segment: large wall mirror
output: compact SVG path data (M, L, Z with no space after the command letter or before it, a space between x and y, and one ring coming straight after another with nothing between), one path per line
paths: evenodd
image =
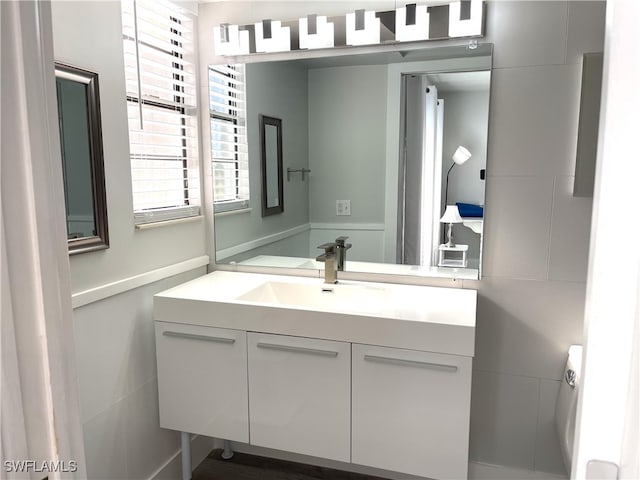
M216 264L323 269L323 265L315 261L317 246L347 236L352 246L347 255L345 271L476 279L481 275L486 164L492 44L470 46L429 47L411 50L339 55L281 61L253 62L244 65L250 208L234 215L222 214L215 217ZM262 182L259 114L263 111L280 118L287 128L282 131L283 168L310 171L307 176L291 175L284 183L284 213L263 218L260 207ZM451 225L455 248L442 252ZM446 205L457 206L454 219L445 215Z
M92 72L56 62L55 67L59 124L62 156L66 214L69 252L73 254L108 248L109 245L101 127L99 101L98 74Z

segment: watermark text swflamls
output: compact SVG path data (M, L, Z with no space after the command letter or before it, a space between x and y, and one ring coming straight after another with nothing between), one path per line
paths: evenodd
M33 460L4 460L3 465L4 471L8 473L27 473L31 472L38 473L75 473L78 469L78 462L74 460L67 461L61 460L45 460L41 461Z

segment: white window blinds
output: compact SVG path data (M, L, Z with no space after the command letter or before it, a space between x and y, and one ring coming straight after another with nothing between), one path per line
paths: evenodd
M245 81L245 72L244 65L217 65L209 68L209 84L210 118L214 208L215 212L220 212L248 208L249 204L249 172L246 124Z
M198 141L193 17L176 4L163 0L122 0L123 37L134 214L136 224L199 215L200 194L198 158Z

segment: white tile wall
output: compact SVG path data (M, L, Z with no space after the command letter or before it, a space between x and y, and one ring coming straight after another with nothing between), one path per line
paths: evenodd
M567 51L566 64L581 63L583 53L603 51L603 43L605 24L603 20L605 16L605 2L599 1L568 1L569 7Z
M535 463L535 435L530 434L536 430L538 408L539 382L536 378L487 372L477 370L473 372L471 413L470 456L475 461L486 462L501 465L518 467L533 470Z
M547 276L547 264L550 230L550 218L552 209L553 177L546 177L521 176L523 177L491 177L487 179L485 232L484 243L483 272L488 276L545 280Z
M574 171L578 128L579 92L581 69L580 65L546 65L531 67L497 69L492 72L489 139L489 154L487 171L490 176L521 175L572 175ZM501 128L490 128L498 124ZM496 45L495 52L500 50Z
M487 33L487 41L493 43L496 47L494 51L494 68L504 68L537 65L551 65L564 64L567 38L567 1L506 1L494 0L489 2L486 27Z
M554 380L540 379L540 390L538 416L535 457L535 471L548 472L558 474L566 474L555 425L555 407L561 381Z
M485 278L476 284L479 292L477 313L475 369L506 374L558 380L562 378L568 345L581 342L585 292L585 283L531 281L501 278Z
M555 177L553 210L552 215L549 262L549 279L553 280L576 281L585 281L587 272L590 234L592 203L592 198L572 197L574 177Z
M568 347L582 340L591 207L591 199L572 197L580 87L582 52L603 51L604 2L578 1L491 1L488 6L487 39L494 43L494 63L490 117L490 136L487 167L484 272L486 276L479 282L464 281L464 287L478 288L479 293L473 380L470 457L472 461L490 464L470 472L473 478L549 478L554 475L565 476L554 425L555 403ZM521 470L496 469L490 465L506 465Z

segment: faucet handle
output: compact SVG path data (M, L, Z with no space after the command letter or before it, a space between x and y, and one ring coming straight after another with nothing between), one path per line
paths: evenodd
M352 244L346 243L344 242L350 237L346 236L341 236L337 238L336 238L335 242L337 247L347 249L351 248Z
M336 243L333 242L330 242L317 246L317 248L324 249L326 254L330 254L335 253L335 251Z

